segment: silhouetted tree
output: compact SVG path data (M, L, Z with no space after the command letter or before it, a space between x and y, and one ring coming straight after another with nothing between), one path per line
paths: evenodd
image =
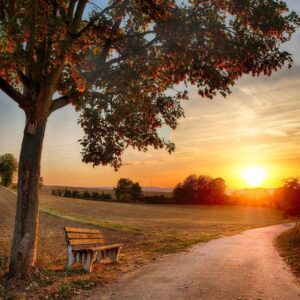
M194 175L190 175L181 183L177 184L173 191L173 198L175 203L184 204L224 204L226 197L225 192L226 186L225 181L221 178L212 179L211 177L202 175L198 176Z
M142 189L137 181L135 183L131 180L126 178L122 178L118 181L116 189L114 189L116 197L118 201L133 201L137 202L142 196Z
M127 147L131 146L145 152L148 147L165 148L171 153L174 149L174 144L161 138L157 130L165 125L175 130L178 118L184 116L180 101L188 97L187 91L174 89L179 82L196 85L200 96L211 98L218 93L228 96L231 87L243 74L268 75L282 67L285 63L291 65L292 61L290 54L282 50L281 44L289 40L300 20L294 12L290 13L284 1L278 0L256 1L252 0L232 1L117 0L91 2L86 0L54 1L44 1L30 0L22 1L0 0L0 89L10 97L25 113L26 121L19 162L17 211L9 271L9 277L27 279L36 264L40 166L44 136L49 116L69 104L82 111L79 121L85 134L81 141L83 161L95 165L111 165L116 169L121 166L121 156ZM173 95L166 92L171 89L175 91Z
M0 172L1 184L6 187L10 186L12 184L13 176L17 169L18 163L16 159L13 154L5 154L1 156L0 157Z
M226 193L225 195L226 188L226 184L224 179L219 177L219 178L212 179L209 183L209 187L210 201L208 201L212 204L224 204L226 200Z
M276 205L279 209L283 210L285 216L300 216L300 179L297 177L290 177L292 178L285 179L283 182L283 187L282 187L278 189L274 192L274 201Z

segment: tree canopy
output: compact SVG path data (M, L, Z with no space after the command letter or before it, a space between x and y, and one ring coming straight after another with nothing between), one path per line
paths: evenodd
M242 74L268 74L292 62L290 54L281 50L280 45L289 40L300 21L294 12L289 12L286 3L278 0L209 0L186 0L181 3L171 0L118 0L90 2L86 0L51 1L24 0L20 1L0 0L0 88L12 98L25 112L28 120L34 124L43 115L48 115L68 104L73 104L76 109L81 109L80 123L86 133L81 141L83 161L95 165L110 164L117 169L121 164L120 156L128 146L144 151L150 146L165 148L170 152L174 150L174 144L160 137L157 130L165 125L174 129L183 113L180 100L188 98L187 87L191 84L197 86L200 96L211 98L218 93L227 96L231 87ZM178 88L180 81L185 84Z
M214 179L209 176L201 175L200 176L194 175L190 175L181 183L177 184L173 191L173 198L176 203L185 204L224 204L227 197L225 193L226 189L226 185L225 180L219 177Z
M283 185L282 187L277 189L274 193L274 200L276 207L282 210L286 216L299 216L300 214L300 178L298 177L291 177L284 180L283 181Z

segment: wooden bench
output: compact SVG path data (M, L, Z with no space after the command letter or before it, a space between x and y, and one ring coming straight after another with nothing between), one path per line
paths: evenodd
M68 254L68 260L66 266L66 270L71 270L74 263L80 263L83 267L84 271L88 272L92 272L92 266L95 261L99 262L106 258L110 258L112 262L117 262L122 244L107 245L103 245L104 240L100 230L92 229L86 229L69 227L65 227L64 230L66 235Z

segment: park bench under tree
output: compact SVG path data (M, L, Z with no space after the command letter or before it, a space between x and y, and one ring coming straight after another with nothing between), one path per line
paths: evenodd
M71 270L74 263L80 263L86 272L92 272L92 266L95 261L99 262L106 258L110 258L112 262L117 262L122 244L104 245L103 244L104 241L103 236L100 230L94 229L87 229L68 227L64 228L66 236L68 252L68 260L66 266L66 270Z

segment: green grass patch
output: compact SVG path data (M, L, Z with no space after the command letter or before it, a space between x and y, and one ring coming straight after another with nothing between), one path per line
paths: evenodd
M144 230L140 228L134 226L130 226L116 223L106 221L96 220L92 218L89 218L76 215L65 212L66 211L55 209L44 205L41 207L41 211L60 217L69 220L80 222L80 223L93 225L105 228L112 229L120 231L132 233L136 233L143 232Z
M300 277L300 228L298 227L299 228L294 227L294 228L288 230L279 235L275 241L275 245L278 250L280 254L291 268L297 277Z

